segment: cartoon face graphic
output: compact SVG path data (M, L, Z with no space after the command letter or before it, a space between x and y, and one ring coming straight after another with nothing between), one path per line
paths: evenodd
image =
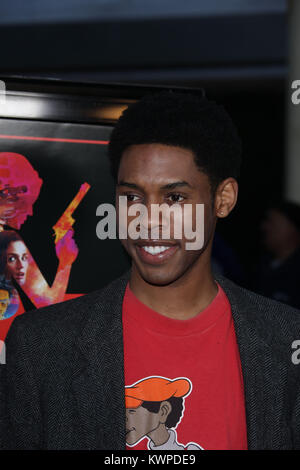
M153 437L157 445L162 444L168 439L168 435L165 424L166 420L172 409L171 405L168 401L164 401L158 404L158 412L150 411L144 406L140 406L136 408L130 408L126 409L126 441L128 445L134 445L145 436Z
M13 228L20 229L21 225L24 223L28 216L32 215L33 211L33 205L38 197L42 183L37 172L33 168L26 158L22 155L14 153L2 152L0 155L0 219Z
M12 277L21 285L25 283L29 262L29 253L23 241L18 240L16 241L11 241L7 248L7 259L6 272Z
M0 320L2 320L9 304L9 292L6 290L0 289Z
M152 376L143 379L125 388L126 422L126 442L128 446L132 447L146 437L148 438L148 449L181 450L185 449L184 445L178 443L175 429L180 422L184 414L184 400L190 394L192 387L190 380L185 378L177 378L173 380L164 377L156 376ZM199 450L203 448L197 444L193 443L189 443L186 449L191 450Z

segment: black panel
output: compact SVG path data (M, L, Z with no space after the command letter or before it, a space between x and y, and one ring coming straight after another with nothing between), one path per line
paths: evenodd
M7 72L77 70L83 68L128 70L135 68L153 67L154 68L200 66L258 64L282 64L286 57L286 16L281 14L243 15L197 18L167 19L140 21L105 22L85 23L5 26L0 28L0 41L2 45L0 70Z

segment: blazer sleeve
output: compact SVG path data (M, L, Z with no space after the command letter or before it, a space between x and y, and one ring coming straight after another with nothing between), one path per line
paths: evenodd
M27 449L31 450L41 448L41 415L39 403L39 390L34 368L31 360L32 350L30 336L21 319L16 318L11 327L5 341L6 356L4 364L0 364L0 449L7 449L12 450Z
M295 403L293 408L292 421L292 426L293 446L293 450L300 450L300 376L299 376L297 392L296 393L296 398ZM300 364L296 366L300 368Z

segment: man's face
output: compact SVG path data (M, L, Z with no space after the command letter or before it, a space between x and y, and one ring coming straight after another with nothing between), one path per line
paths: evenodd
M156 285L167 285L180 279L187 271L196 266L207 247L213 236L216 219L212 211L211 189L208 176L199 170L195 163L193 153L187 149L159 144L143 144L128 147L122 157L118 174L117 197L117 211L118 209L118 196L127 196L128 207L133 204L140 203L147 207L149 215L147 223L148 239L142 239L134 240L129 238L120 240L132 259L133 267L146 282ZM204 247L196 250L186 250L186 243L191 240L186 239L182 228L183 237L179 239L174 237L174 220L171 219L171 235L169 239L162 239L161 235L155 239L151 238L151 230L154 222L150 216L152 204L164 204L171 206L176 203L181 205L186 204L191 204L193 208L193 218L192 222L193 230L196 230L196 204L204 204ZM158 230L162 232L164 221L160 220ZM128 226L134 217L127 216ZM157 253L159 247L164 247L164 251Z

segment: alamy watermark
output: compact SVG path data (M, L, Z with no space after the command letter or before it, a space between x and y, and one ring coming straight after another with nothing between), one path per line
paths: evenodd
M3 104L5 104L6 100L6 86L4 81L0 80L0 105Z
M6 364L6 349L5 342L1 340L0 341L0 365Z
M113 205L106 203L99 205L96 211L96 215L102 217L96 227L96 234L99 239L130 239L134 240L141 239L161 240L179 239L185 239L185 246L186 250L201 250L204 244L204 204L174 204L170 207L167 203L161 204L151 204L150 210L143 204L130 204L128 207L128 201L126 196L119 196L118 203L118 212Z
M300 340L294 340L291 346L291 348L295 350L292 354L291 359L293 364L298 365L300 364Z

